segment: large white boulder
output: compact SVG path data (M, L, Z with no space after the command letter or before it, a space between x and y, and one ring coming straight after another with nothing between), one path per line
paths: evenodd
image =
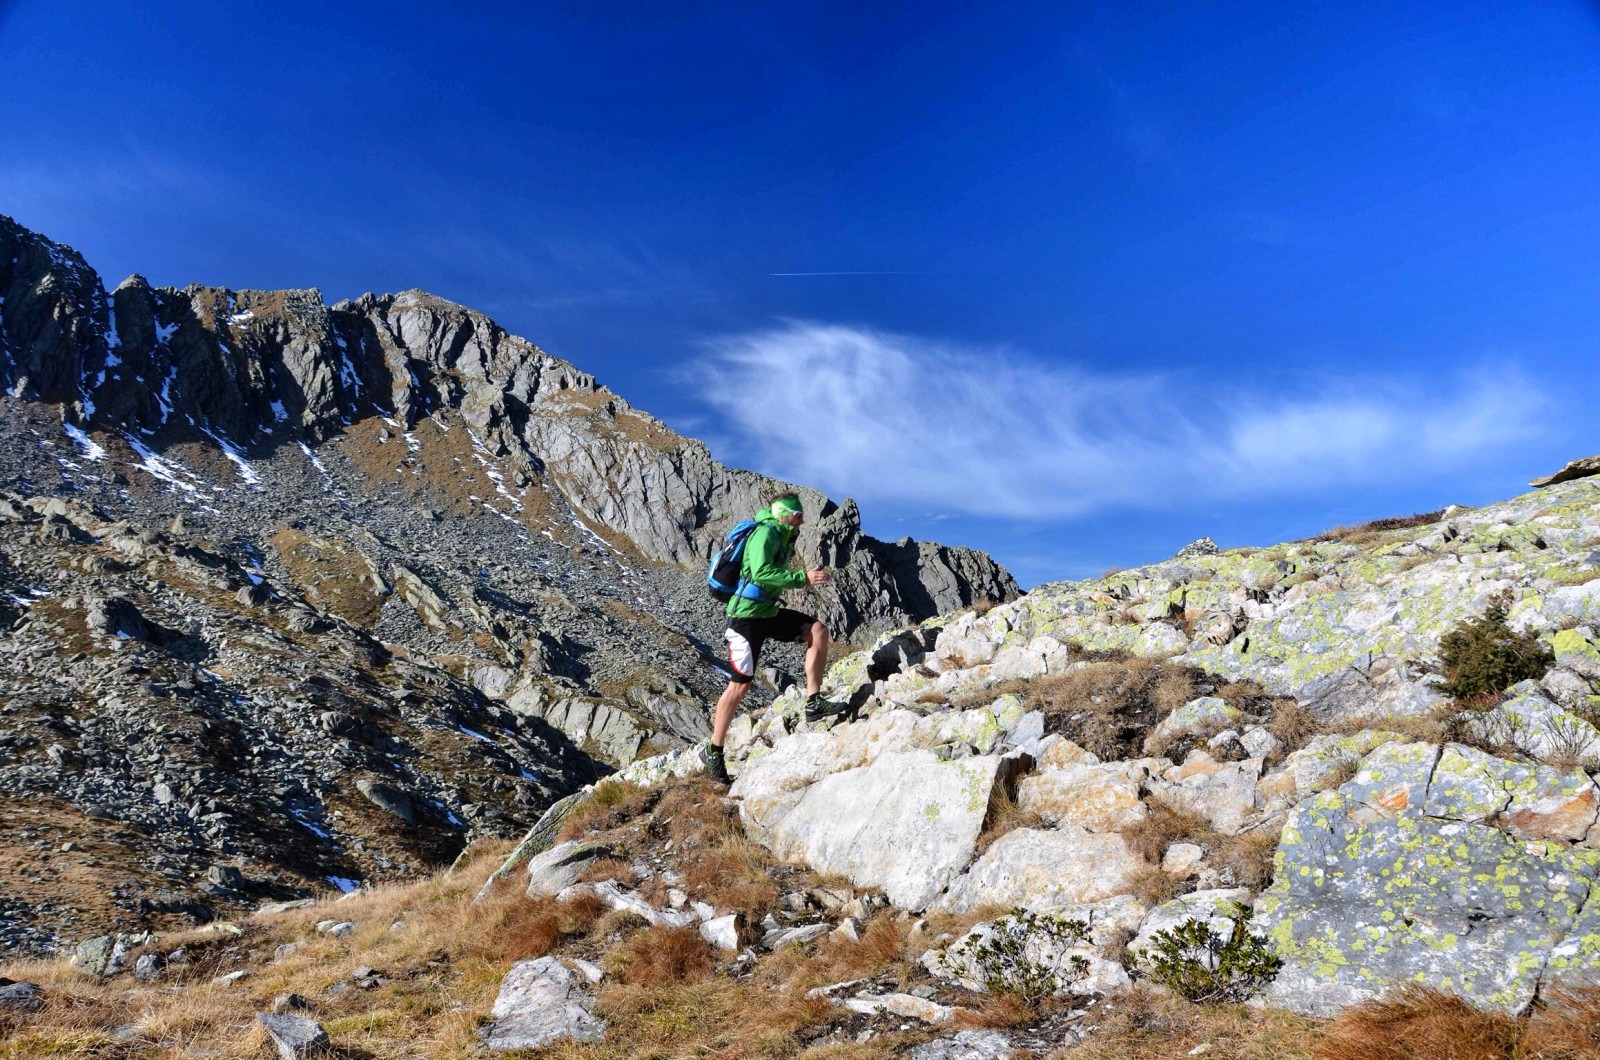
M970 860L983 827L995 778L1009 763L996 756L976 756L945 762L928 750L883 751L867 766L828 775L805 787L787 811L761 820L761 840L780 858L803 862L819 872L842 874L858 886L881 888L892 903L902 908L923 909L940 894Z
M1010 906L1039 911L1094 902L1127 892L1134 877L1147 866L1118 833L1095 833L1076 825L1066 825L1057 830L1017 829L999 838L950 889L938 905L962 913L988 905Z

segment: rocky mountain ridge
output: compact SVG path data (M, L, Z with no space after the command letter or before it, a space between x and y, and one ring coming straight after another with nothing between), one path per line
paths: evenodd
M1016 596L1012 578L980 552L906 540L887 544L862 534L856 505L728 467L578 370L467 309L417 291L325 304L318 292L155 287L136 275L109 292L78 253L0 217L0 794L4 801L0 947L41 947L102 927L162 926L214 916L242 903L408 874L448 861L473 836L516 833L552 800L637 756L688 745L708 732L706 705L721 687L720 615L702 588L704 561L728 526L792 487L814 515L799 550L838 575L801 601L847 639L981 600ZM775 649L776 679L797 661Z

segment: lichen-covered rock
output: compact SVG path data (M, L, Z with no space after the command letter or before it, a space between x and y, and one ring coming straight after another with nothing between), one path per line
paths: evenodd
M1426 817L1419 802L1397 809L1393 816L1374 817L1354 791L1340 790L1320 794L1296 807L1283 831L1273 886L1257 900L1258 920L1286 965L1265 994L1269 1002L1304 1013L1331 1015L1351 1004L1378 996L1398 983L1414 981L1460 994L1477 1005L1518 1012L1533 996L1547 962L1558 948L1566 948L1574 965L1600 953L1600 941L1578 922L1600 864L1600 853L1521 840L1493 827Z
M504 979L490 1015L491 1021L483 1033L485 1046L497 1050L536 1049L562 1040L597 1041L605 1037L606 1023L591 1013L593 999L555 957L543 957L539 959L516 962Z
M1210 735L1229 727L1237 726L1243 718L1242 712L1218 697L1204 696L1191 701L1176 709L1152 730L1145 742L1145 751L1149 754L1158 753L1176 738L1188 735Z
M1469 730L1476 739L1492 744L1508 745L1538 761L1550 763L1576 762L1588 765L1600 765L1600 730L1585 718L1564 708L1540 693L1532 682L1525 682L1515 688L1513 697L1469 719Z
M1531 839L1556 839L1572 843L1584 839L1600 814L1600 795L1593 780L1584 772L1565 772L1547 767L1508 762L1470 747L1452 744L1444 747L1429 781L1423 812L1432 818L1492 824L1518 836Z

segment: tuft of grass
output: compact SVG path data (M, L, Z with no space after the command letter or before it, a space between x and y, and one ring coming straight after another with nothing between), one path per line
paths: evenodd
M1432 524L1443 518L1444 509L1406 516L1381 518L1358 524L1338 526L1313 537L1301 540L1308 542L1331 541L1357 545L1369 544L1379 539L1387 532Z
M704 979L714 966L715 958L711 948L695 927L676 927L655 926L634 933L608 954L608 963L626 985L635 987L694 982Z
M1272 700L1272 713L1267 725L1269 732L1281 742L1285 756L1304 747L1322 730L1314 714L1292 698L1283 697Z

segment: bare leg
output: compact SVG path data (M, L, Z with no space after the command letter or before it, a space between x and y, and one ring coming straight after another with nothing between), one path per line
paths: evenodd
M730 682L717 701L711 743L719 748L723 746L728 728L738 706L751 686L748 682Z
M821 622L814 622L803 641L807 648L805 655L804 666L808 698L820 692L827 667L830 642L829 632Z

